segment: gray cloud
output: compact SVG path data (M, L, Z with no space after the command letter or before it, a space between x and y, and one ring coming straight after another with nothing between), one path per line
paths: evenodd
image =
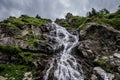
M91 8L94 8L98 10L105 8L106 8L112 12L115 12L113 11L117 10L119 4L120 6L120 0L0 0L0 20L2 20L10 16L15 16L17 17L21 15L22 14L26 14L30 16L36 16L34 15L38 14L43 17L45 18L49 18L52 19L64 17L67 12L70 12L76 15L80 15L85 16L87 12L91 10Z

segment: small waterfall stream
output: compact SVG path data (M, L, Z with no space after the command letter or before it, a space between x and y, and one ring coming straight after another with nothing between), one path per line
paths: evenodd
M75 47L78 42L78 40L79 38L75 35L70 34L66 29L54 23L53 25L57 26L56 27L56 29L52 31L51 30L50 36L55 38L57 41L59 45L56 46L63 46L64 49L60 51L59 56L56 57L51 60L50 66L47 70L45 75L44 76L44 80L49 80L49 76L52 68L55 66L56 66L55 70L54 71L54 75L53 75L55 79L52 80L84 80L84 74L83 76L82 66L79 64L77 62L75 58L72 54L72 52L71 52L74 47ZM56 61L56 65L54 65L55 59ZM56 33L56 35L53 35L53 33Z

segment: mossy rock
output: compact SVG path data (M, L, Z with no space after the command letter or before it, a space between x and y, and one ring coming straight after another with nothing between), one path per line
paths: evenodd
M99 66L100 66L105 70L108 72L112 73L113 71L114 73L115 67L114 69L115 66L110 65L109 61L107 61L103 58L105 58L109 59L109 56L107 55L103 56L102 56L94 63Z
M3 76L7 78L7 80L22 80L24 76L24 73L30 71L34 72L35 71L34 68L24 65L20 65L10 64L0 64L0 68L3 68L3 70L0 70L0 76Z
M32 61L33 62L38 60L36 56L33 55L36 53L28 52L22 52L18 54L27 62L28 61Z
M29 62L34 62L38 60L40 58L45 56L47 55L43 53L39 53L27 52L22 52L18 54L24 59L22 60L25 60L26 62L31 61Z

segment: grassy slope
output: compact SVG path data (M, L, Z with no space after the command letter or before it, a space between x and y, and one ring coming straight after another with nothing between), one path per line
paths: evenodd
M22 50L18 47L16 47L12 45L7 46L5 45L0 45L0 52L4 53L1 55L6 55L9 60L13 57L15 57L18 61L18 63L15 63L11 62L13 63L0 64L0 76L3 76L7 78L7 80L22 80L24 73L28 71L32 71L34 74L35 69L33 67L35 66L27 64L30 62L34 62L35 61L40 57L45 56L45 54L43 53L36 53L30 52L26 51L28 52ZM9 17L9 18L5 20L0 22L0 26L2 26L6 28L8 27L14 30L14 29L18 29L19 30L21 26L27 25L31 25L40 27L43 24L51 22L49 19L43 19L39 17L38 18L34 17L30 17L26 15L22 15L18 18L14 17ZM30 37L27 42L32 46L32 45L35 41L39 40L39 37L34 35L29 31L28 36L30 36ZM22 36L20 36L20 40L22 40L25 38ZM19 38L19 35L18 36Z
M116 29L120 30L120 12L116 12L112 13L102 14L90 16L85 17L79 16L74 16L72 15L68 17L70 18L66 17L65 19L56 19L56 23L57 23L62 26L65 27L71 27L78 28L82 28L87 24L85 23L92 22L103 23L108 24L112 26ZM69 12L68 14L65 16L68 16ZM98 11L97 13L99 13Z
M5 20L0 22L0 25L10 27L16 29L17 29L21 26L26 25L30 25L39 26L39 27L43 24L50 22L52 21L48 19L37 18L35 17L30 17L26 15L22 15L18 18L14 17L9 17L9 18Z

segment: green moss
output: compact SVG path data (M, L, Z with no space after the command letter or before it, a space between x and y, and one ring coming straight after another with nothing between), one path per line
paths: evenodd
M44 20L32 17L27 17L29 18L22 18L21 20L25 22L25 24L28 24L36 26L40 26L44 23L49 23L45 20Z
M26 61L32 61L33 62L37 60L37 57L33 55L36 53L28 52L22 52L18 54Z
M29 61L33 62L36 61L41 57L45 56L47 55L43 53L39 53L27 52L22 52L18 54L23 58L23 61L24 59L27 63Z
M33 47L34 43L35 42L36 42L41 39L40 38L39 36L35 36L31 34L29 34L28 37L29 37L27 43L28 41L29 46Z
M27 72L32 69L33 73L35 70L34 69L28 66L24 65L20 65L8 64L0 64L0 68L3 70L0 70L0 76L3 76L9 79L6 80L22 80L23 76L24 78L24 73Z
M21 49L17 47L13 46L0 45L0 51L5 54L10 55L15 55L20 52L21 52Z

